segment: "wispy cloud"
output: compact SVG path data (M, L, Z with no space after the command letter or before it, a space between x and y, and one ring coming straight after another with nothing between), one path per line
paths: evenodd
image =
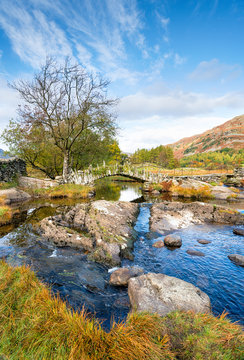
M158 12L156 12L157 16L164 31L163 38L163 39L167 44L169 41L169 32L168 27L170 22L170 18L168 17L166 17L162 15Z
M28 11L17 3L14 3L3 1L1 6L0 19L0 24L10 39L11 40L13 49L23 61L30 63L33 68L37 68L47 55L63 56L68 56L72 55L72 51L64 32L52 21L48 21L45 15L39 10Z
M20 100L17 93L12 89L8 87L6 80L0 77L0 110L1 108L0 115L0 122L2 129L7 125L10 119L15 117L16 116L16 112L17 106L20 102Z
M237 77L241 74L242 70L241 66L236 64L235 65L231 65L220 63L219 59L213 59L209 61L204 61L200 62L193 72L189 74L189 78L192 80L197 81L214 81L218 80L222 82L224 82L228 80L232 80Z

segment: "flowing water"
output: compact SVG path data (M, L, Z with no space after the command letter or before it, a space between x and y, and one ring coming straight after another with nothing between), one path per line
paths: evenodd
M198 286L210 296L214 315L221 314L225 309L232 320L239 321L244 325L244 296L243 275L244 269L231 262L227 256L234 253L243 254L243 237L232 234L233 227L221 225L198 225L177 231L182 238L183 245L180 249L170 250L165 247L160 249L152 247L157 235L150 233L149 227L150 207L153 201L162 201L164 197L142 199L141 184L135 183L104 182L97 186L96 199L133 201L140 202L140 212L135 227L138 235L134 251L134 261L123 260L123 265L131 265L136 264L142 266L146 272L155 272L177 277ZM125 319L129 310L129 301L126 289L109 286L109 268L87 260L86 254L80 251L68 248L59 248L43 242L40 236L36 234L34 227L42 218L67 210L67 206L71 206L81 201L59 200L53 201L37 200L21 206L21 215L15 225L0 228L0 258L5 257L10 264L17 265L25 263L31 266L41 280L51 285L52 290L59 293L74 309L80 309L84 306L88 311L104 321L104 327L109 329L111 319ZM190 247L205 253L204 257L190 256L186 252ZM230 203L229 206L244 211L243 203ZM198 239L212 240L210 244L202 245L197 242Z

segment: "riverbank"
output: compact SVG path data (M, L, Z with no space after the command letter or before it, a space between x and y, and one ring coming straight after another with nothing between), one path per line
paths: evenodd
M86 315L84 310L79 313L75 312L57 297L53 296L48 288L38 280L32 271L24 266L14 268L2 261L0 261L0 323L0 355L13 360L38 358L57 359L121 360L135 360L142 359L146 360L181 359L241 359L244 349L243 333L241 327L228 321L224 315L217 318L208 314L195 314L191 312L174 312L162 318L156 315L134 313L133 315L129 315L125 323L118 324L114 323L109 333L104 331L98 321Z

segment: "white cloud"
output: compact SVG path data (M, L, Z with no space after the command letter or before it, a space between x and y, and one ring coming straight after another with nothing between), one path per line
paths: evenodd
M139 121L141 119L150 116L160 115L161 116L172 116L183 117L191 115L197 115L213 113L215 110L226 108L232 108L238 110L243 109L243 103L244 93L228 93L222 96L214 97L199 93L187 92L180 90L173 90L165 89L163 93L156 95L152 95L141 92L122 98L119 107L119 111L122 118L127 118Z
M59 57L72 56L72 51L64 32L52 21L48 21L45 15L40 11L36 10L29 12L22 7L5 2L3 2L0 14L0 24L11 41L14 50L22 60L32 65L32 67L37 68L45 59L47 55L54 55Z
M173 143L182 138L198 134L219 125L233 117L219 116L190 116L180 120L176 117L150 117L143 120L146 120L129 128L127 127L121 131L119 138L119 143L122 150L126 152L133 152L139 148L147 148L149 149L161 145L165 145Z
M181 57L177 52L174 56L174 62L176 66L179 65L181 65L186 62L186 58L185 57Z
M238 65L229 65L221 63L218 59L213 59L209 61L201 61L193 72L189 74L189 78L192 80L197 81L210 81L219 80L224 81L233 79L237 77L241 74L241 67Z
M165 31L167 31L169 22L170 22L170 19L162 16L158 15L160 19L162 27L163 27Z
M2 131L8 124L8 123L11 118L15 118L17 106L20 100L17 93L12 89L8 87L7 82L4 80L0 78L0 135ZM0 147L6 149L6 145L5 147L1 142L1 138L0 141Z

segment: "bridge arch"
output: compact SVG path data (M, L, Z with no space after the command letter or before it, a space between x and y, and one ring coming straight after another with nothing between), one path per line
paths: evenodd
M120 176L134 180L134 181L143 183L147 181L139 177L134 176L127 174L121 173L117 173L115 174L107 174L101 175L101 176L96 178L96 181L99 180L110 177Z

